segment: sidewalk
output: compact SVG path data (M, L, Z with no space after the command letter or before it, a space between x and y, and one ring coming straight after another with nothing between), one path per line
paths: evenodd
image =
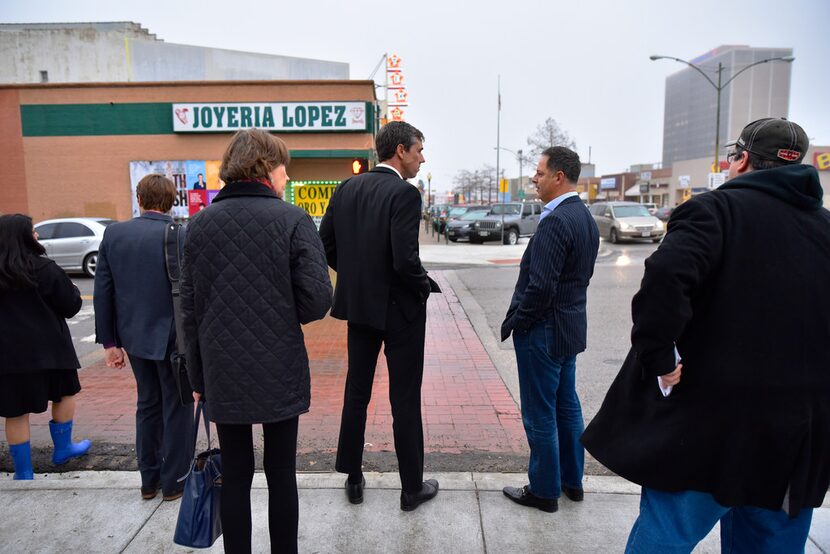
M408 514L399 509L399 482L397 474L366 473L367 485L364 504L353 506L345 500L342 475L326 473L307 473L298 475L300 508L299 552L332 553L497 553L502 554L608 552L622 552L632 524L638 513L638 487L616 477L590 476L585 478L586 500L580 504L561 498L559 512L551 514L515 505L501 495L502 486L524 484L525 474L465 473L427 474L439 480L441 487L438 497ZM143 553L187 552L192 550L173 545L172 538L180 502L142 501L138 490L139 476L133 472L90 472L38 475L33 482L16 482L0 475L0 492L5 508L0 523L0 553L59 552ZM253 552L269 552L267 525L267 492L263 473L256 473L252 492L253 518ZM816 510L806 553L830 552L830 503ZM717 527L694 551L698 553L713 553L721 551ZM207 552L222 552L222 538Z

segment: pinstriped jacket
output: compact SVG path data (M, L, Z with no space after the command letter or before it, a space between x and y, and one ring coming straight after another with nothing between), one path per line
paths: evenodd
M593 272L599 246L599 232L592 217L578 196L566 199L540 222L522 257L519 276L502 329L502 340L506 340L510 333L526 331L536 324L544 323L546 327L548 354L559 357L573 356L586 349L587 323L586 306L587 288Z

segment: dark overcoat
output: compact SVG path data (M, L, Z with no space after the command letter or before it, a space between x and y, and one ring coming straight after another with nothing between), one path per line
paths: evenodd
M44 257L39 257L34 260L36 287L28 289L0 292L0 374L19 373L48 370L76 369L80 367L74 348L71 335L65 319L73 317L81 309L82 303L80 292L61 268L53 261Z
M194 390L204 394L209 418L217 423L246 424L279 422L308 411L310 403L310 382L308 358L300 325L323 318L331 305L331 286L323 247L314 224L306 212L279 199L271 189L258 182L236 182L224 186L211 205L196 215L188 226L182 277L181 297L189 376Z
M721 505L784 509L794 516L801 508L820 506L830 483L830 214L821 207L822 192L815 169L804 164L751 172L733 179L719 189L694 198L675 209L663 243L647 261L641 288L632 301L632 348L599 411L581 439L590 453L612 471L638 484L664 491L696 490L711 493ZM662 396L655 378L675 368L673 346L676 342L683 364L681 380L668 397Z

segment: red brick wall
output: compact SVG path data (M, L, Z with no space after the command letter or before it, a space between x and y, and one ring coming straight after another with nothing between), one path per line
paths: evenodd
M29 213L26 173L24 163L24 152L21 134L21 123L19 107L18 91L13 89L0 89L0 213Z

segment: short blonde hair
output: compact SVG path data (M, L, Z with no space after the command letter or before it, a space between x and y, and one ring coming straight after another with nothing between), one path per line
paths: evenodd
M143 209L157 211L165 213L170 211L174 203L177 192L176 187L172 181L163 175L159 174L148 174L139 181L136 190L137 194L140 198L140 204Z
M265 180L273 170L281 165L287 166L290 160L288 149L284 141L263 130L253 128L236 132L233 137L223 156L220 172L220 178L226 183L249 180Z

